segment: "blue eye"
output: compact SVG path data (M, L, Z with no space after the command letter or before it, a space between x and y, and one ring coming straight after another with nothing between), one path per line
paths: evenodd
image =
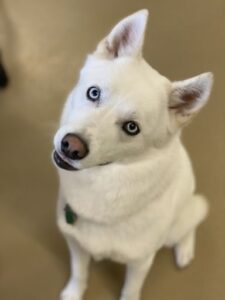
M137 123L133 121L128 121L124 123L123 123L122 127L123 131L127 133L128 135L133 136L138 134L139 132L140 134L140 129Z
M86 94L88 99L94 102L99 100L101 95L101 91L99 87L95 86L91 86L93 87L89 87Z

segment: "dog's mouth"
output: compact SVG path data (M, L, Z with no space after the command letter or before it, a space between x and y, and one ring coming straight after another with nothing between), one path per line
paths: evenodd
M57 166L62 169L71 171L75 171L80 170L76 168L71 165L67 162L59 155L57 151L54 151L53 156L53 158Z
M75 168L75 167L71 165L60 156L56 150L53 153L53 157L54 161L59 168L70 171L78 171L81 169ZM111 164L111 162L108 162L100 164L97 166L105 166Z

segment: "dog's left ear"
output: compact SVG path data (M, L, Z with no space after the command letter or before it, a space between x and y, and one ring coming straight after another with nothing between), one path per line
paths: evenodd
M213 74L209 72L210 73L204 73L198 76L182 81L177 81L172 84L172 88L169 99L169 107L171 117L176 120L176 123L181 126L188 122L206 103L209 97L211 90L213 82Z
M118 23L104 40L100 42L95 53L96 54L102 56L102 57L111 59L123 56L140 56L142 53L142 49L144 38L146 25L148 17L148 10L143 9L127 17Z

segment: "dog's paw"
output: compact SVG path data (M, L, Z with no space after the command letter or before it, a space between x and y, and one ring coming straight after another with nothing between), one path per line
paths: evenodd
M126 297L124 296L119 299L121 300L140 300L140 298L137 298L132 296Z
M75 287L70 284L67 285L69 286L66 286L64 290L61 292L60 296L60 300L80 300L82 299L75 294L77 294L76 291Z
M187 267L190 264L194 257L193 251L190 251L186 249L182 250L181 252L181 250L177 250L176 253L176 262L178 267L183 268Z
M127 295L121 295L120 300L140 300L140 293L135 293L137 294Z
M186 267L190 264L194 257L194 240L192 235L188 236L175 246L175 257L177 266L181 268L185 268Z
M60 296L60 300L80 300L80 298L78 298L73 294L75 293L65 292L63 291Z

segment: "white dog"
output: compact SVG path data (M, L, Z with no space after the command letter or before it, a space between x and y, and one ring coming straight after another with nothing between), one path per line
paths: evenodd
M58 224L67 241L71 257L71 277L60 298L64 300L81 300L86 287L90 258L98 259L107 258L127 265L127 274L120 300L140 300L143 283L158 250L165 246L174 247L178 267L186 267L194 256L195 236L196 229L206 216L208 209L207 203L203 196L195 195L195 181L190 160L181 140L181 130L206 103L210 93L213 77L210 72L182 81L171 82L148 65L142 56L142 48L148 14L147 10L141 10L118 23L106 38L102 40L93 54L89 55L81 72L78 84L72 91L66 102L59 129L54 138L55 150L53 156L58 169L60 180L60 193L58 209Z

